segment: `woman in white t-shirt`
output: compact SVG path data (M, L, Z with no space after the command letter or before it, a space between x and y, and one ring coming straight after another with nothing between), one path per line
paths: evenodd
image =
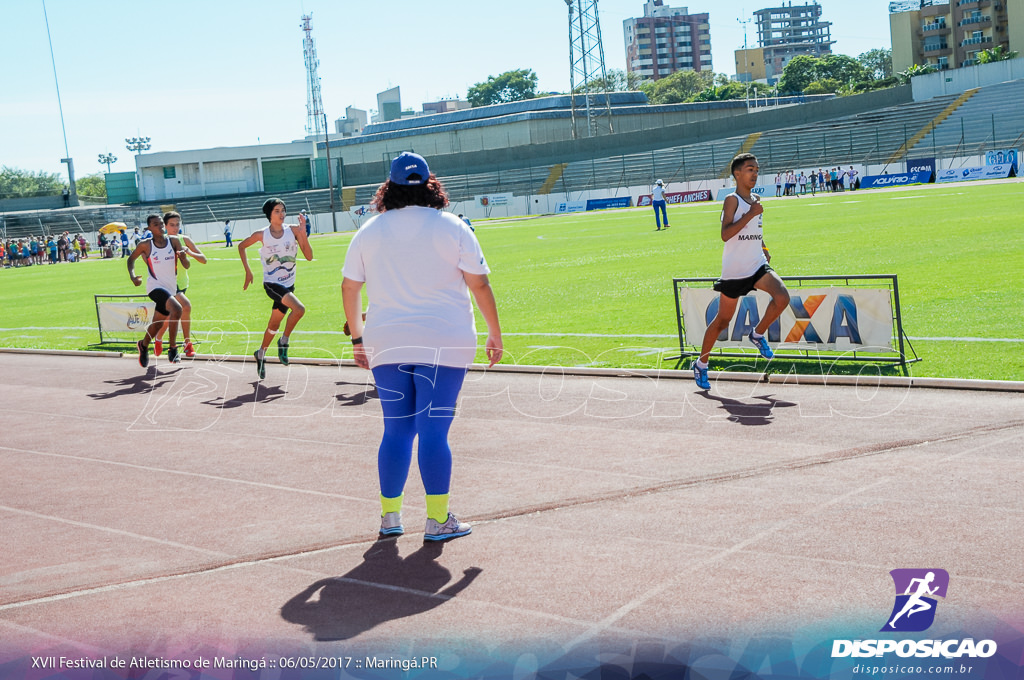
M378 455L382 507L380 534L393 536L404 533L401 516L404 487L410 470L413 441L418 437L418 465L426 494L427 516L424 541L443 541L470 534L471 528L448 511L452 458L447 439L457 399L468 367L476 355L476 333L472 302L474 298L487 324L486 353L491 366L501 360L503 348L496 303L488 278L489 269L473 230L459 218L442 210L448 203L447 195L421 155L404 152L392 162L389 178L378 190L372 204L380 214L361 227L349 246L344 265L342 290L347 323L351 332L356 364L372 370L384 413L384 432ZM365 283L369 302L364 326L361 291Z

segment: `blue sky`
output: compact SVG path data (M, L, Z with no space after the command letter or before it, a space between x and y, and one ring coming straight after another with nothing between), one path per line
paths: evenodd
M171 0L46 0L68 145L78 177L107 169L96 160L101 152L118 156L112 171L134 171L133 154L125 149L124 137L150 136L154 152L291 141L305 136L306 97L300 16L312 12L325 109L331 121L344 115L344 107L376 108L376 92L400 85L404 107L419 110L423 102L464 95L470 86L509 69L531 68L538 74L540 91L568 90L568 32L565 0L519 0L515 2L452 0L393 0L373 3L348 0ZM5 55L0 93L0 165L64 174L65 149L41 0L0 0L0 26L4 26ZM823 14L832 24L836 52L854 56L875 47L889 47L887 0L822 0ZM684 3L670 0L665 4L688 7L691 13L709 12L715 72L733 73L733 50L743 45L743 26L738 20L773 2L721 0ZM606 67L624 69L623 19L642 14L643 0L599 0ZM748 44L756 43L754 24L749 23Z

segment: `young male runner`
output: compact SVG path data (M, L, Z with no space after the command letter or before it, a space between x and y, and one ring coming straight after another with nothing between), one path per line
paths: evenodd
M180 362L176 340L178 322L181 316L181 305L174 297L176 286L176 265L182 247L178 240L169 238L164 234L161 216L151 213L147 218L147 224L152 234L152 238L141 241L128 258L127 265L129 275L134 285L139 287L142 283L142 278L134 274L134 261L141 257L145 259L148 268L147 293L156 305L153 322L149 325L143 338L137 344L140 365L145 369L148 365L148 350L151 339L155 337L169 318L170 326L168 360L172 363ZM186 251L188 256L197 257L198 253Z
M253 275L246 258L246 249L257 242L261 242L260 257L263 268L263 279L265 292L274 302L272 312L260 348L254 353L259 379L265 378L265 359L266 351L278 331L281 321L288 315L283 335L278 341L278 357L282 364L287 365L289 338L297 323L305 313L305 307L294 294L295 270L298 250L310 262L313 258L312 249L305 231L305 216L300 213L298 225L285 225L284 220L287 213L284 202L277 198L270 198L263 204L263 211L271 225L262 230L255 232L238 244L238 250L245 272L244 291L253 282Z
M179 259L177 271L175 299L181 304L182 310L180 320L180 325L184 339L184 356L191 358L195 356L195 352L191 339L191 303L185 294L189 285L189 278L188 271L190 264L188 253L196 253L195 260L202 264L207 264L207 258L188 236L180 230L181 218L179 213L172 211L163 214L163 221L168 237L177 239L182 247L178 254ZM162 339L166 324L158 332L154 340L154 354L159 357L162 352Z
M736 183L736 190L725 198L721 218L721 237L725 244L723 252L722 277L712 286L720 295L718 313L709 325L704 336L700 357L692 366L696 384L702 389L709 390L708 365L709 356L720 333L727 328L735 312L738 299L755 289L767 292L772 298L762 318L748 336L764 358L771 359L773 354L764 335L770 326L788 306L790 296L782 281L769 265L770 255L763 241L761 216L764 209L753 189L757 182L759 166L754 154L744 153L735 157L731 164L731 171Z

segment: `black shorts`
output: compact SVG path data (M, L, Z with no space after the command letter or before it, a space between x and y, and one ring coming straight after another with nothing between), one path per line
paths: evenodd
M752 276L741 279L718 279L713 285L714 290L730 298L737 299L746 295L755 289L755 285L764 275L774 270L767 264L763 264Z
M290 309L282 302L283 297L290 293L294 293L294 286L287 287L274 283L264 282L264 288L266 293L274 302L273 309L286 314Z
M147 295L153 300L156 305L155 312L164 316L169 316L169 311L166 305L167 301L173 296L170 292L162 288L156 288Z

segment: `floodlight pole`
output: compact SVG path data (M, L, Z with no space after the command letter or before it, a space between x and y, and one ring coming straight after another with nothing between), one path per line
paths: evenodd
M324 122L325 146L328 179L330 203L330 208L332 217L333 229L335 233L338 231L334 200L334 190L329 149L329 139L326 113L323 114Z

